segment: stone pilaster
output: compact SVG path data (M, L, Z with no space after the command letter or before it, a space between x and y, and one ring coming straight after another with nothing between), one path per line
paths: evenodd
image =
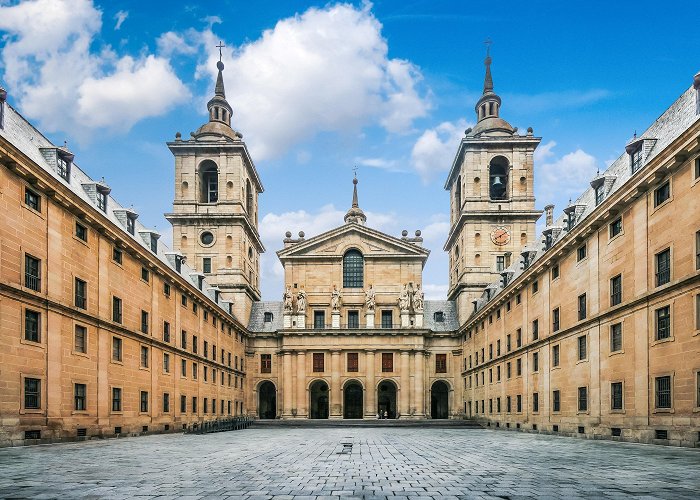
M365 394L365 418L375 418L377 413L376 398L375 375L375 351L367 348L365 358L365 369L366 373Z
M330 419L342 419L341 389L340 384L340 357L341 351L336 349L331 351L331 383L330 406Z
M405 350L400 352L400 381L401 385L399 407L400 418L404 419L409 417L409 406L411 387L410 388L409 365L409 351Z
M307 403L306 378L306 355L305 351L297 351L296 360L297 375L296 380L296 400L297 418L304 418L308 417Z
M424 383L424 378L425 352L421 350L416 350L414 356L414 386L413 397L415 409L414 417L419 418L425 418L425 407L424 396L425 392Z
M282 374L283 380L283 403L282 418L288 418L292 417L292 393L293 389L292 370L292 355L291 351L283 351L283 364L284 370Z

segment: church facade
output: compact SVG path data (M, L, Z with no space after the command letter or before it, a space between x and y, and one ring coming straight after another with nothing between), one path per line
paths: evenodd
M71 151L52 144L6 102L6 92L0 88L0 197L3 207L0 248L0 445L176 431L210 420L242 415L263 419L474 419L487 426L592 437L695 446L700 442L700 146L700 75L657 121L623 147L624 153L555 218L553 205L546 206L543 232L535 227L542 214L534 202L534 153L540 141L531 128L521 133L501 116L501 99L495 92L488 55L483 93L475 107L477 123L462 137L444 187L450 196L450 229L443 249L449 254L449 288L446 300L425 300L422 273L429 254L419 232L394 236L375 230L361 208L358 178L353 180L349 209L339 227L313 237L284 235L277 254L285 273L279 301L260 300L260 254L265 252L258 230L258 202L264 186L240 133L231 128L234 110L226 99L221 61L213 99L207 103L208 121L184 140L179 132L167 145L174 157L175 200L167 217L173 227L173 250L162 244L159 233L140 224L135 210L120 205L105 182L91 180L77 165Z

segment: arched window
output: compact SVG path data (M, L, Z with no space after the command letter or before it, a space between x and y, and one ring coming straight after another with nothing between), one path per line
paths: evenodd
M363 288L363 274L364 260L362 254L357 250L354 249L347 251L343 257L343 288Z
M218 200L218 174L216 165L213 161L207 160L201 164L199 169L201 192L200 201L204 203L216 203Z
M491 160L489 167L489 188L490 198L493 200L503 200L508 198L507 194L508 174L508 161L503 156L497 156Z
M246 180L246 211L249 218L253 219L253 197L250 180Z

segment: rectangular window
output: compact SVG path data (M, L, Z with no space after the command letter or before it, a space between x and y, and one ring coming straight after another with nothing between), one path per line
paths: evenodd
M163 353L163 369L164 373L170 373L170 355L167 353Z
M655 311L656 321L656 331L655 340L661 340L670 338L671 334L671 323L670 306L665 306L660 308Z
M700 294L695 295L695 328L696 330L700 330Z
M359 311L348 311L348 328L359 328Z
M655 408L660 409L668 409L672 408L671 380L670 376L655 377Z
M516 410L518 413L522 412L522 395L517 395L516 398Z
M146 391L140 391L140 412L144 413L148 412L148 405L149 393Z
M112 388L112 412L122 412L122 388Z
M113 337L112 342L112 360L121 362L123 359L123 340L118 337Z
M180 347L183 349L187 349L187 332L184 330L182 330L181 333L181 343Z
M163 396L163 412L165 413L169 413L170 411L170 394L168 393L164 393Z
M539 394L537 393L533 393L533 412L538 412L539 410Z
M436 354L435 363L435 367L436 373L447 373L447 365L446 367L447 361L447 355L445 354Z
M505 256L496 256L496 272L500 273L501 272L505 269Z
M79 278L75 278L75 306L82 309L87 309L87 283Z
M112 306L112 311L113 321L120 324L122 323L122 300L114 295Z
M393 372L393 353L382 353L382 372Z
M622 301L622 278L621 274L610 279L611 300L610 298L611 307L620 304Z
M539 323L537 319L532 321L532 335L533 341L538 340L539 334Z
M170 328L170 323L166 321L164 321L163 326L163 341L167 343L170 343L171 339Z
M358 372L359 370L359 357L358 353L347 353L347 371L350 372Z
M74 384L74 410L79 411L84 411L87 409L86 400L86 384Z
M203 367L203 376L204 382L207 382L208 380L208 368L205 364ZM212 381L215 382L215 380Z
M489 360L492 360L493 358L493 344L489 344Z
M611 238L613 238L618 235L622 232L622 218L620 217L614 221L609 225L610 237Z
M583 294L578 296L578 320L580 321L586 318L587 314L587 306L586 295L585 293Z
M197 380L198 378L198 364L194 362L192 364L192 378L193 380Z
M522 346L522 331L519 327L516 332L516 345L518 348Z
M631 152L629 153L630 159L630 164L632 173L633 173L640 169L642 165L642 146L640 143L639 146Z
M85 326L79 325L75 325L74 340L74 351L80 353L87 353L87 330Z
M325 358L324 353L313 353L312 360L313 367L312 365L313 372L324 372L324 362Z
M656 281L656 287L661 286L670 282L671 276L671 258L670 249L667 249L655 255Z
M539 285L538 281L534 281L532 285L532 293L535 294L538 292L539 286L537 285Z
M41 342L40 331L40 312L27 309L25 311L25 323L24 340L32 342Z
M314 328L317 329L321 329L325 328L325 311L314 311Z
M28 254L25 254L25 275L24 283L25 287L35 291L41 291L41 281L40 276L41 264L40 260Z
M88 238L88 233L87 228L78 222L76 222L75 227L75 236L81 240L87 242Z
M622 382L615 382L611 384L611 410L623 410L623 386Z
M261 354L260 356L261 368L261 373L271 373L271 354Z
M30 208L36 211L41 212L41 197L37 193L33 191L28 188L25 188L25 204Z
M551 276L552 280L557 280L555 279L559 278L560 272L559 266L560 265L556 264L552 267Z
M145 311L141 310L141 332L147 334L148 334L149 330L149 313Z
M623 346L622 337L622 323L617 323L610 326L610 346L611 352L621 351Z
M695 264L695 268L696 270L700 270L700 231L695 232L695 258L696 256Z
M577 261L579 261L583 260L586 256L586 246L584 245L577 249Z
M594 188L595 199L595 202L596 206L600 204L604 200L605 194L605 188L603 184L599 185Z
M520 358L519 357L516 361L516 376L518 376L522 375L522 359Z
M392 328L393 326L393 312L390 310L382 310L381 313L381 327L384 328Z
M203 356L206 358L208 358L209 352L209 346L207 341L205 340L203 343Z
M149 364L149 348L145 346L141 346L140 353L140 366L143 368L148 368Z
M552 348L552 364L554 367L558 367L560 363L560 345L554 345Z
M587 357L587 337L588 336L584 335L583 336L579 336L577 340L578 352L578 360L581 361L586 359Z
M141 279L146 282L149 282L150 280L150 274L149 270L143 267L141 269Z
M588 411L588 406L587 387L578 387L578 411L583 412Z
M552 328L553 332L555 332L559 330L560 326L560 311L559 306L552 311Z
M212 261L210 257L207 257L203 258L202 272L206 274L208 274L212 272Z
M186 395L181 395L180 400L180 411L182 414L186 413L187 409L186 410L187 403L187 399Z
M197 397L192 397L192 412L196 414L198 410L197 407Z
M670 198L670 184L668 180L666 182L654 190L654 206L657 207L662 204Z
M501 339L497 340L497 350L496 355L499 356L501 355Z
M187 307L188 301L187 296L183 294L181 297L181 305L185 307Z
M559 412L560 410L560 391L558 390L554 390L552 394L552 406L553 412Z
M195 335L193 335L192 338L192 352L195 354L199 353L198 352L198 337ZM214 361L215 359L215 354L212 357Z
M187 364L185 359L181 360L181 377L186 377L187 375Z
M30 378L24 378L24 409L41 409L41 383L40 379Z
M700 157L699 157L695 159L694 164L694 179L699 179L700 177Z
M123 262L123 252L122 250L115 247L113 247L112 256L112 260L121 265Z
M57 154L57 171L60 177L69 182L70 178L71 161L60 154Z
M509 380L511 378L512 372L511 368L511 364L512 363L508 362L506 364L506 376Z
M521 295L519 292L516 296L516 305L522 304L521 303Z
M539 370L539 356L538 352L534 352L536 353L533 353L533 372L538 372Z

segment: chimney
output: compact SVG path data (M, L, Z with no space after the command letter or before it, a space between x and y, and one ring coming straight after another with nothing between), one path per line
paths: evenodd
M553 204L549 204L544 208L546 216L546 227L551 227L553 224L553 214L554 206Z

